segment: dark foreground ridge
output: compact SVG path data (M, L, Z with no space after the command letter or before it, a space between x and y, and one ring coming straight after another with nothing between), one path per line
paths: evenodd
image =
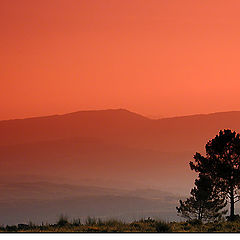
M86 221L83 224L80 219L75 219L70 221L65 217L61 216L56 224L47 224L36 225L31 222L28 224L21 224L10 226L5 226L0 227L0 233L23 232L59 232L92 233L122 233L126 232L139 233L164 233L197 232L240 232L240 221L230 222L223 220L223 221L203 223L197 220L188 221L184 222L166 222L149 218L131 222L132 223L127 223L120 221L112 219L108 220L104 220L93 218L88 217Z

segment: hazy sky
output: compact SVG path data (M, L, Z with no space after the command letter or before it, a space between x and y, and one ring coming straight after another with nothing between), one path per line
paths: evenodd
M62 113L90 109L123 108L150 116L170 116L233 110L240 110L240 13L240 0L224 0L107 0L0 0L0 119L4 119Z

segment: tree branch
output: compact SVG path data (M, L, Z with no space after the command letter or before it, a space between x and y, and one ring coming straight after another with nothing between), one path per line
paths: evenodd
M238 200L234 201L235 204L237 202L240 201L240 197Z

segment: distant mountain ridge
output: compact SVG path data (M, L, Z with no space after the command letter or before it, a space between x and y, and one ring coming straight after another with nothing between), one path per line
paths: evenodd
M225 112L208 114L202 114L178 117L157 119L150 119L138 114L122 109L114 110L82 111L60 115L22 119L0 121L0 146L13 145L33 142L75 138L100 139L109 142L115 142L119 144L126 142L128 146L134 146L155 149L163 151L162 147L167 151L172 150L161 139L168 141L168 136L177 139L184 134L185 136L185 148L187 148L187 144L191 150L195 148L199 147L199 143L195 144L192 148L192 144L197 138L207 140L207 138L212 137L221 129L226 128L231 128L235 130L239 130L240 115L240 111ZM186 141L186 137L190 137L188 143ZM156 140L161 144L156 146ZM182 143L179 148L183 149ZM142 137L145 139L143 143Z
M91 110L82 110L71 112L60 114L47 115L34 117L15 118L0 120L0 123L3 122L32 119L43 119L55 117L73 116L87 114L91 115L104 113L109 114L117 114L115 113L128 114L134 116L143 118L151 120L158 120L169 119L182 118L201 117L215 115L236 114L240 114L240 110L238 111L224 111L220 112L202 113L176 116L164 117L155 117L153 118L142 115L144 114L136 113L127 109L121 108L117 108L115 109L111 109Z
M109 116L112 114L126 115L127 114L132 116L139 117L147 119L148 118L140 114L133 112L130 111L126 109L122 109L120 108L118 109L112 109L94 110L83 110L61 114L46 115L42 116L32 117L20 118L8 119L0 120L0 124L2 122L14 121L34 119L45 119L62 117L75 116L84 116L82 115L95 116L101 114L105 114Z
M78 179L82 177L87 178L102 178L106 177L116 180L124 177L125 181L135 181L153 184L167 185L161 181L166 181L169 185L176 186L184 183L190 185L193 174L187 165L196 151L203 151L207 141L215 136L220 129L228 128L238 131L240 130L240 111L236 111L157 119L151 119L123 109L111 110L81 111L67 114L5 121L0 121L0 172L4 173L9 171L10 173L46 175L54 174L66 178Z

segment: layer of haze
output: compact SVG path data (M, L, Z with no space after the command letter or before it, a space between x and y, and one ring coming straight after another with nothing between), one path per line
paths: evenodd
M54 0L50 1L44 0L1 0L0 5L0 82L0 119L18 118L68 112L84 109L125 108L149 116L158 117L222 111L240 110L239 86L240 72L239 70L240 40L240 1L228 0L198 0L194 1L190 0L130 0Z

